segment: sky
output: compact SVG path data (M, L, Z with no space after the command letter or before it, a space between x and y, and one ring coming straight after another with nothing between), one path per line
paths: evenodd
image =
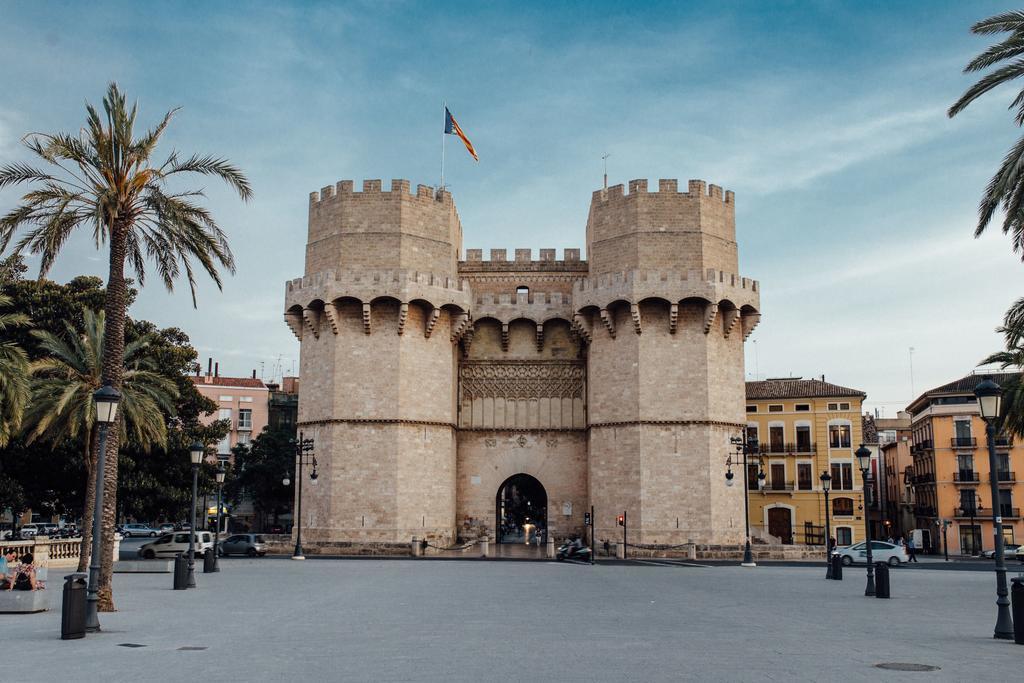
M585 247L584 231L591 192L601 186L604 153L611 185L637 178L701 178L736 192L740 274L760 280L763 320L746 345L747 379L814 375L867 392L866 407L891 417L920 392L971 372L1001 341L995 330L1006 308L1022 294L1023 265L997 227L973 239L977 202L1003 154L1020 135L1007 108L1016 91L996 90L951 121L944 112L973 80L961 68L993 39L969 33L971 23L1008 8L991 2L794 2L476 3L444 2L255 3L4 2L0 11L0 163L28 159L18 140L29 131L77 131L85 122L84 102L100 103L108 81L116 81L140 106L140 123L154 125L168 108L182 107L158 152L201 152L229 158L248 174L256 194L248 205L209 179L196 180L230 240L239 267L220 290L201 275L196 309L183 282L170 294L152 277L129 314L187 331L203 360L213 356L224 375L280 376L298 368L298 344L282 320L285 281L303 275L308 193L342 179L399 178L430 185L439 183L442 101L446 101L481 156L478 164L449 141L445 179L461 216L465 248ZM82 273L105 275L105 257L85 233L69 241L49 277L62 282ZM16 206L20 192L0 189L0 212Z

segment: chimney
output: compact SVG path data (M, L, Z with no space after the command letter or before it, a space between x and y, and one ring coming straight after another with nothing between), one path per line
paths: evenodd
M252 379L256 379L256 371L254 368L252 371Z
M218 362L214 364L214 377L219 377L219 362Z
M212 368L213 364L212 357L208 358L208 364L207 375L212 375Z

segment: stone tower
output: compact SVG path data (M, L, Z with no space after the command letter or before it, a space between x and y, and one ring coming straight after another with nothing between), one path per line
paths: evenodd
M759 320L759 296L755 282L738 276L733 193L700 181L689 181L688 192L679 192L675 180L660 180L657 193L648 191L646 180L630 181L628 195L620 184L594 193L587 223L588 276L576 283L573 296L576 329L588 340L588 481L590 502L597 508L597 537L618 538L615 516L626 511L631 542L658 544L736 544L743 540L742 487L726 488L725 461L732 451L729 438L740 434L745 420L743 342Z
M392 180L391 191L383 191L379 180L367 180L359 193L348 180L310 194L305 277L287 283L285 320L301 342L299 423L306 436L313 436L320 475L315 485L305 481L302 505L303 538L321 546L334 541L407 544L412 535L447 543L454 538L456 503L456 344L468 321L469 298L458 279L457 266L461 244L461 225L450 194L420 184L412 195L408 180Z

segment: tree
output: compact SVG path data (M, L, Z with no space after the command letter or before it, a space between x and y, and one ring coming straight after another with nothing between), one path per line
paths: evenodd
M12 305L9 297L0 295L0 447L6 446L12 436L20 426L23 412L29 396L28 375L29 364L28 357L23 348L8 338L8 330L17 327L27 326L29 321L28 316L20 313L5 312L2 310Z
M1024 15L1024 11L1008 11L980 21L971 27L972 32L982 35L1009 34L1004 40L991 46L968 63L964 73L976 73L1003 64L984 76L968 89L947 111L950 119L964 110L978 98L999 86L1013 81L1024 74ZM976 238L983 233L1000 206L1005 212L1002 228L1003 232L1011 235L1013 250L1024 258L1024 174L1024 137L1020 137L1009 150L985 190L979 205L979 218L975 233ZM1009 106L1016 109L1015 121L1019 128L1024 122L1024 89L1021 89Z
M234 449L235 458L234 479L225 486L226 499L237 505L243 498L251 500L255 510L260 514L261 524L267 515L272 515L276 523L278 515L289 509L293 501L293 486L285 486L282 482L284 475L294 479L295 456L294 435L291 431L272 428L268 426L248 446L240 445Z
M95 453L99 435L95 419L94 392L101 386L102 356L105 340L105 313L86 310L83 317L85 331L80 335L70 323L65 323L66 333L62 337L48 331L34 331L40 346L47 356L32 363L31 372L33 376L32 399L26 414L27 444L40 440L58 445L67 442L81 444L87 477L83 520L91 520L95 498ZM146 354L150 345L149 335L138 338L127 345L124 352L126 368L123 374L117 433L122 443L130 443L146 451L155 446L164 447L167 443L166 414L173 415L178 389L172 380L154 371L154 363ZM83 571L89 564L92 529L85 524L78 571Z
M33 154L48 165L45 169L17 162L0 167L0 188L28 183L34 187L22 197L23 203L0 219L0 252L4 251L18 232L26 230L14 247L16 254L26 250L41 255L40 276L46 275L72 231L91 228L97 243L107 245L109 252L102 380L120 391L122 384L126 315L129 289L125 274L126 261L143 286L147 259L151 260L166 288L172 291L175 280L184 273L196 304L194 269L197 263L221 288L218 266L234 273L234 261L226 237L210 212L196 201L202 191L173 191L168 182L186 173L217 177L236 190L243 200L251 198L252 190L242 171L224 159L198 155L182 158L174 151L160 164L153 160L156 147L178 109L170 110L157 126L136 139L134 130L138 105L129 106L116 83L111 83L103 100L104 116L87 104L87 126L78 137L65 133L27 135L22 142ZM111 588L113 536L116 510L119 434L115 429L107 442L107 468L104 487L103 553L99 585L100 610L115 610Z

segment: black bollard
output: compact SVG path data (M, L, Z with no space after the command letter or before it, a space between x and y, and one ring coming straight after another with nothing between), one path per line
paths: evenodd
M216 564L214 552L212 548L208 548L204 553L203 566L203 573L213 573L218 571Z
M831 578L834 580L843 580L843 571L842 556L837 554L832 556L832 573Z
M188 561L186 557L186 553L180 553L175 556L173 578L173 586L174 590L186 590L188 587Z
M875 597L887 599L890 598L890 573L888 565L882 562L875 562Z
M1014 643L1024 645L1024 579L1018 578L1011 579L1011 610L1014 629Z

